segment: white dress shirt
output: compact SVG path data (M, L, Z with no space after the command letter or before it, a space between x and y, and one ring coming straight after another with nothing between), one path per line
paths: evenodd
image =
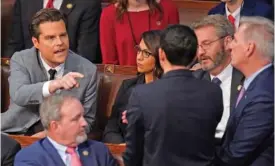
M215 77L219 78L221 81L220 88L221 86L223 97L223 108L224 106L223 114L221 120L218 125L216 129L215 137L218 138L222 138L223 135L226 128L227 122L229 118L230 114L230 103L231 89L231 85L233 68L231 64L229 64L221 73L216 76L210 75L211 79L211 80Z
M55 69L57 71L55 75L55 79L57 78L61 78L63 76L64 70L64 63L59 65L60 66L54 67L56 68L51 68L44 60L40 54L39 52L39 56L41 60L43 65L46 70L48 80L50 80L50 75L48 71L51 69ZM48 81L44 83L43 86L42 91L43 97L47 97L50 96L49 87L49 85L50 81Z
M54 0L53 3L54 8L59 9L60 9L60 8L62 4L63 0ZM46 8L46 6L49 0L43 0L43 8Z
M71 158L70 154L66 153L67 147L58 143L49 137L47 137L48 139L52 144L57 151L65 165L67 166L71 166ZM77 150L79 148L76 148L76 151L79 157L79 154Z
M226 13L227 19L229 15L232 15L235 19L234 26L235 24L236 31L238 29L240 21L240 17L242 17L240 15L242 6L243 6L243 2L242 4L239 8L238 8L232 13L228 10L227 3L225 6Z

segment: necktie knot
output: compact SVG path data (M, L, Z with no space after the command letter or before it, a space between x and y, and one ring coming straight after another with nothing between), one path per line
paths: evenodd
M245 88L243 86L239 94L237 99L236 106L236 108L242 98L245 92Z
M215 77L212 79L212 83L213 83L219 86L222 82L221 81L219 78Z
M228 19L233 26L235 25L235 19L232 15L228 15Z
M75 148L73 147L67 147L66 151L67 153L72 155L75 154L76 154Z
M55 0L48 0L48 2L46 6L46 8L54 8L53 1Z
M55 75L57 71L55 69L51 69L47 72L50 74L50 80L54 80Z

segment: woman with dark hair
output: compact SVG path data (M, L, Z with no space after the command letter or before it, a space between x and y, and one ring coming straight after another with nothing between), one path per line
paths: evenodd
M136 58L138 75L137 77L132 79L124 80L119 90L114 104L112 109L112 113L104 132L103 141L109 143L124 143L125 129L126 125L121 121L122 112L125 111L128 103L128 100L134 87L139 84L146 84L151 82L161 77L163 71L160 67L158 57L158 51L160 36L160 31L156 30L154 31L150 31L142 33L142 39L139 45L135 47L137 50L137 54Z
M100 42L102 54L102 59L104 64L131 65L136 65L136 51L133 47L140 42L141 34L146 31L153 30L160 30L166 28L170 24L179 24L179 16L178 11L175 5L169 0L115 0L115 3L110 5L103 9L101 16L100 23Z

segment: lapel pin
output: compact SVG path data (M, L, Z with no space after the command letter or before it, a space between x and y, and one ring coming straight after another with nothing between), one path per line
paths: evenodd
M159 27L161 25L161 21L157 21L156 23Z
M69 3L65 6L69 9L71 9L73 5L70 3Z
M88 154L88 151L84 150L86 151L84 151L81 153L85 156L88 156L89 152Z
M239 92L242 88L242 85L238 85L237 89Z

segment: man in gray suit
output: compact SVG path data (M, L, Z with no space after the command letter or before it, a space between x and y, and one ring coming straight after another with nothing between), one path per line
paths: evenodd
M55 9L43 9L35 14L30 25L30 32L32 36L33 48L17 52L12 57L10 63L10 71L9 84L11 101L8 111L2 114L1 130L6 133L32 135L41 131L43 131L39 116L39 106L42 102L44 98L56 93L59 93L73 96L79 99L83 105L85 110L85 118L88 123L87 132L90 132L94 125L96 110L96 93L97 81L96 66L87 60L69 50L69 41L65 23L65 19L61 12Z

